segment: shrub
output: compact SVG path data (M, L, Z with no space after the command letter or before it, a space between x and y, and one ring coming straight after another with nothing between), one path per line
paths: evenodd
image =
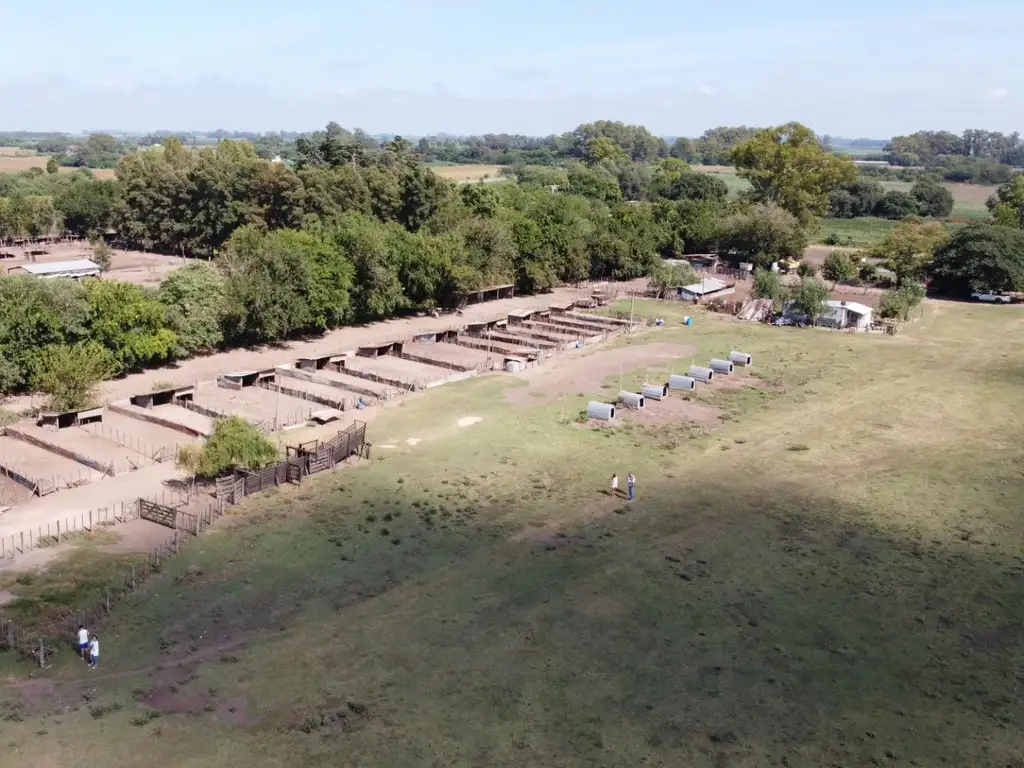
M48 408L60 412L76 410L95 404L97 387L113 371L114 365L108 352L94 341L72 346L54 345L43 350L33 380L34 388L48 396Z
M822 273L825 278L835 283L853 279L857 273L857 265L849 255L838 251L832 251L824 260L822 268Z
M256 427L236 415L217 421L213 433L198 453L192 450L179 452L178 465L196 474L208 477L216 476L236 467L255 469L263 467L275 461L278 456L277 447Z
M797 271L798 276L802 278L816 277L818 270L817 266L804 259L799 265Z
M905 321L913 310L919 305L925 296L925 288L920 282L908 281L902 285L885 293L880 300L878 310L880 317L897 319Z

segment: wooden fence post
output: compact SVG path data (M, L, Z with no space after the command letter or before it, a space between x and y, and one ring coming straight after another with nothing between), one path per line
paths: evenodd
M45 656L44 643L42 638L40 638L39 645L39 662L40 668L45 668Z
M110 591L109 586L105 588L105 601L106 611L109 615L111 609L110 604Z
M136 574L134 565L132 565L131 570L131 588L133 592L136 590Z

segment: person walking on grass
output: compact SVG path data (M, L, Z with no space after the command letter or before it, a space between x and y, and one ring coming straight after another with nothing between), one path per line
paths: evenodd
M618 491L619 485L617 474L613 474L611 480L611 485L610 494L613 498L619 495Z
M98 635L94 634L89 645L89 659L90 669L93 670L98 667L99 659L99 646Z
M633 473L630 471L627 477L628 493L628 501L634 500L634 488L636 479Z
M78 629L78 650L80 657L84 660L88 661L89 639L89 631L81 624Z

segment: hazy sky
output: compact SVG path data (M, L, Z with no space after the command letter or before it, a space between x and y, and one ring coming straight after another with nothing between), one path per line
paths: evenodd
M318 0L177 0L173 2L48 0L43 21L35 4L16 0L2 4L5 33L0 52L0 130L166 129L311 130L333 120L374 133L560 133L586 121L605 118L643 124L659 135L696 135L713 125L764 125L797 119L821 133L882 138L922 128L1024 130L1024 54L1018 39L1024 24L1022 0L852 0L848 2L737 0L619 0L393 0L383 3Z

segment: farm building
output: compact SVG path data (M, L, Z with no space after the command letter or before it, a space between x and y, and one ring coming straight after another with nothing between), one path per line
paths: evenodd
M854 329L860 331L866 331L870 326L873 313L873 308L856 302L831 300L826 302L827 310L818 320L817 324L842 329Z
M735 293L735 284L729 283L714 278L704 277L697 283L679 287L677 289L678 298L685 301L701 301L729 295Z
M24 274L32 275L42 279L63 278L68 278L77 280L89 277L99 277L102 269L91 260L81 260L61 261L57 262L21 264L8 269L8 273L13 275Z

